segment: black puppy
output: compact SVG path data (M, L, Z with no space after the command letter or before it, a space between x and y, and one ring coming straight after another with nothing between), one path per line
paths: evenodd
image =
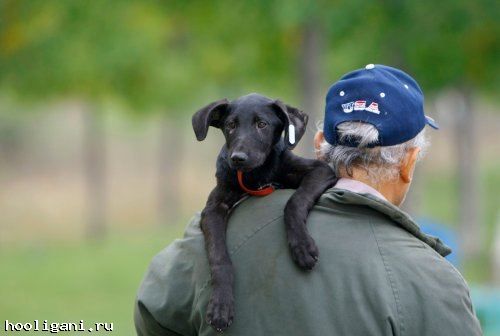
M226 248L226 229L229 210L246 193L253 195L264 195L271 192L274 187L297 189L288 202L284 210L284 218L289 246L293 260L303 269L309 270L313 268L318 259L318 250L306 227L306 218L311 208L324 191L335 184L337 180L332 170L326 163L296 156L291 151L305 132L308 116L298 109L257 94L249 94L231 102L225 99L214 102L200 109L192 118L192 126L199 142L205 139L209 126L213 126L222 130L226 141L217 159L216 172L217 185L210 194L201 216L201 228L204 234L209 263L211 271L213 289L206 316L207 320L217 331L222 331L232 324L234 309L233 286L234 277L232 264ZM284 131L284 140L281 136Z

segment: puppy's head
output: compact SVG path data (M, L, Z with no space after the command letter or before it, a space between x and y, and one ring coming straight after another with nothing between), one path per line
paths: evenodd
M285 142L290 149L294 148L305 132L308 116L298 109L285 104L278 100L273 100L258 94L250 94L229 102L226 98L207 105L195 113L192 118L192 125L198 141L204 140L207 134L209 126L221 129L225 137L228 154L228 162L231 168L245 171L249 171L258 167L264 163L272 148L281 139L281 134L285 133Z

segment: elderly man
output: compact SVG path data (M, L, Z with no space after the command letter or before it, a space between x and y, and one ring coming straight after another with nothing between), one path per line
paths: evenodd
M328 162L341 178L335 187L325 192L309 215L308 227L320 250L320 261L312 272L304 272L295 265L289 256L283 219L283 209L293 190L280 190L264 198L249 198L236 207L228 224L227 242L235 270L235 321L226 334L233 335L419 335L481 335L481 330L473 310L467 285L457 270L443 258L451 252L440 240L423 234L416 223L399 208L410 186L416 162L428 145L423 131L426 124L438 128L433 120L424 115L422 93L417 83L402 71L382 65L370 65L347 74L330 88L326 100L324 128L314 136L318 159ZM198 216L188 225L184 238L176 241L155 257L138 292L135 313L136 330L139 335L212 335L216 332L203 320L210 292L210 278Z

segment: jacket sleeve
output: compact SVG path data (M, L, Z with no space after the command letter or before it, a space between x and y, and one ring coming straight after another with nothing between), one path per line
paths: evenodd
M196 294L200 282L209 280L209 274L206 269L206 256L204 250L203 236L199 227L198 217L195 217L188 226L184 238L176 240L153 258L138 290L135 304L134 321L138 335L189 335L196 334L195 326L199 321L199 314L196 314Z
M137 335L140 336L182 336L182 335L160 325L149 312L142 302L136 299L134 313L134 321Z

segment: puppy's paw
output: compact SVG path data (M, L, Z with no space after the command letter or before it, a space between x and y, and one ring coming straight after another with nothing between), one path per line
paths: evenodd
M319 251L312 237L307 233L299 234L293 233L288 235L288 240L292 257L295 263L301 268L305 270L312 270L316 264L319 259Z
M221 333L225 330L232 324L234 315L234 304L232 298L228 295L219 295L213 294L208 305L206 317L206 322L213 327L216 331Z

